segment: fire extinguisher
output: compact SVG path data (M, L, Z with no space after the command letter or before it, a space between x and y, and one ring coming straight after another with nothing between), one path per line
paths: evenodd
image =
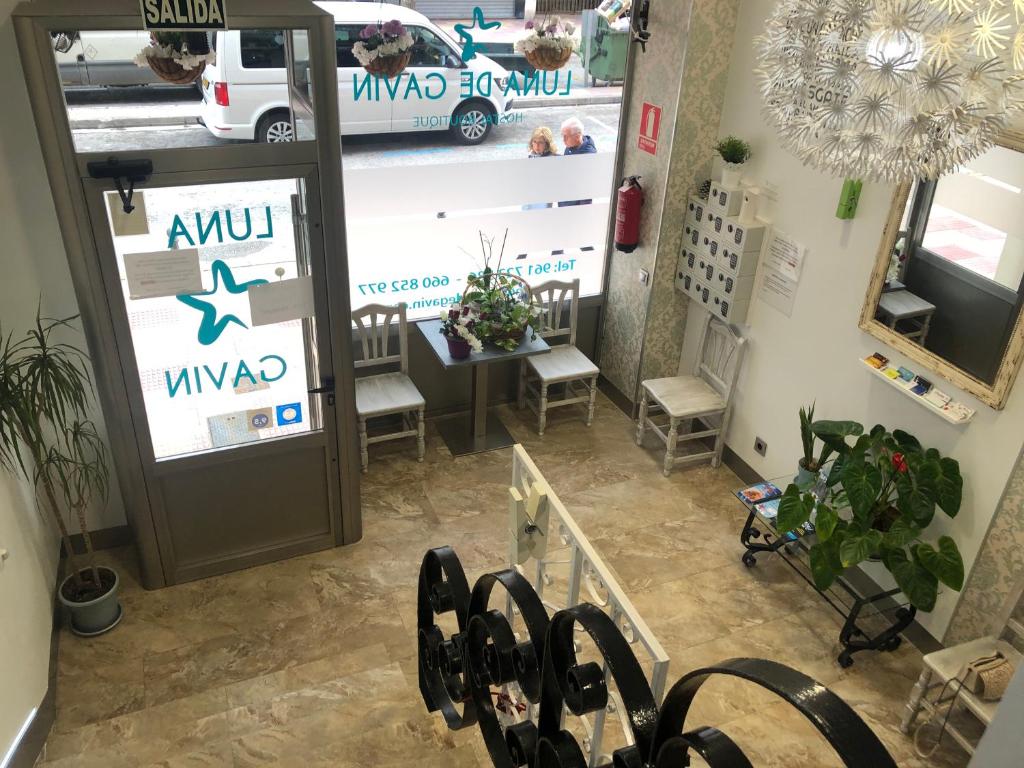
M615 230L615 248L621 252L632 253L639 243L640 214L644 199L643 191L639 183L640 176L631 176L624 179L617 193L616 223Z

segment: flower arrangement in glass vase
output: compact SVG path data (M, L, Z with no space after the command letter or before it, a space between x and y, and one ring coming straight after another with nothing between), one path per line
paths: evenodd
M528 331L534 340L539 324L540 308L534 303L529 285L525 280L514 273L513 268L503 268L501 263L508 232L506 228L496 265L492 267L491 263L494 259L494 238L489 238L479 231L480 242L484 261L484 270L469 275L462 302L477 314L474 332L481 341L508 351L516 350Z
M401 73L409 64L415 39L398 19L393 19L381 24L369 24L360 33L360 40L353 45L352 54L368 73L385 77L394 77Z
M532 20L526 22L525 28L529 33L515 43L515 50L523 54L531 66L538 70L553 71L560 69L566 64L571 56L579 47L579 38L575 35L576 29L573 23L567 21L563 22L559 17L545 17L539 25Z
M482 349L482 342L474 333L477 317L469 306L456 305L446 310L442 310L440 315L441 323L440 332L447 340L450 356L454 359L464 359L468 357L471 351L479 353Z
M214 64L216 60L216 52L211 50L208 37L205 32L153 32L150 37L151 43L136 55L133 61L139 67L149 66L156 75L166 82L174 84L185 85L197 81L205 69L207 63Z

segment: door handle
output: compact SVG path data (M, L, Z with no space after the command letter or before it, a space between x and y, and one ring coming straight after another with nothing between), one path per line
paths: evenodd
M335 403L335 382L333 377L324 377L322 386L310 389L307 390L309 394L327 394L327 404L332 407Z

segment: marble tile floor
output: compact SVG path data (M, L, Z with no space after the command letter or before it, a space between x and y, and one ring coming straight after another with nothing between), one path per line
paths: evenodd
M52 768L228 767L381 768L408 766L471 768L490 765L476 729L453 733L424 709L418 693L415 653L415 592L419 561L428 547L452 543L460 555L472 581L483 572L503 567L507 549L506 496L511 470L511 450L452 459L431 424L426 461L417 463L412 441L371 446L371 465L363 484L364 539L354 545L161 590L145 591L137 583L131 550L103 552L122 572L125 621L107 636L85 641L64 631L60 645L57 720L39 764ZM782 563L763 557L752 570L741 565L738 535L744 512L731 493L742 484L728 468L684 467L664 479L658 440L637 448L630 420L602 396L593 426L587 429L573 409L556 409L543 439L537 436L531 414L502 406L499 413L602 553L671 657L670 681L693 668L736 656L760 656L792 665L834 689L866 719L902 766L964 766L968 757L948 742L928 762L916 759L910 740L896 730L901 710L921 665L919 652L906 642L895 653L862 653L847 671L836 664L839 617ZM710 723L729 733L760 766L815 767L839 764L817 732L784 704L743 682L716 681L703 688L687 723Z

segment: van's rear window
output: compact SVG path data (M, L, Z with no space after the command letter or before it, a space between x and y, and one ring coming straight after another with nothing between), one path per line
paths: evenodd
M285 68L285 63L284 37L282 31L268 30L244 30L240 32L242 65L245 68Z

